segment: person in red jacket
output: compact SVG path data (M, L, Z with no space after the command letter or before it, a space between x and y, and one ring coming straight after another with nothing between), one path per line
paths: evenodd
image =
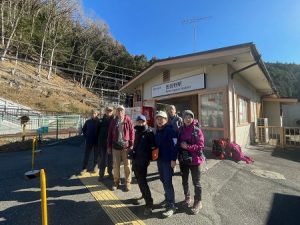
M133 148L134 138L134 131L133 124L129 116L125 115L125 110L124 106L119 105L116 109L116 116L111 122L109 127L108 136L107 142L108 148L107 147L108 154L112 154L113 158L113 171L114 183L112 187L112 191L118 189L120 184L120 168L121 160L124 164L125 182L125 191L131 190L131 178L132 180L131 173L132 175L130 161L128 158L128 151Z

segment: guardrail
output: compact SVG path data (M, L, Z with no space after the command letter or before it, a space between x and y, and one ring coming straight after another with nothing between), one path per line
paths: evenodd
M263 144L267 144L275 146L288 147L300 147L300 127L289 127L269 126L257 126L256 133L256 135L258 143Z

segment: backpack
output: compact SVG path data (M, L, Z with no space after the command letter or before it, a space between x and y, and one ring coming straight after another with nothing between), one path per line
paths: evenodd
M226 155L227 155L225 151L226 147L226 140L223 138L219 138L221 139L211 141L213 142L212 149L212 154L216 156L214 157L219 157L220 159L224 159Z
M200 129L200 126L198 122L197 121L195 125L194 126L194 128L192 134L193 139L194 137L194 142L196 143L198 138L199 138L198 134ZM202 156L202 158L205 162L206 163L205 170L207 170L207 159L203 151L204 150L200 151L199 152L201 158ZM181 132L182 134L183 127L182 125L179 129L178 134L178 139L179 139Z
M233 161L237 162L242 161L247 162L245 163L249 164L254 162L253 158L247 156L243 154L243 153L240 146L234 142L230 142L228 141L227 143L226 150L230 155Z

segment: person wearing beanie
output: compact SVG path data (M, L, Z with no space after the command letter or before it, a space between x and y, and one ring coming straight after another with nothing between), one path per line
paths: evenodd
M189 207L192 202L191 195L188 182L189 178L189 172L191 172L192 179L194 187L194 202L191 210L193 214L198 214L201 208L202 208L202 204L201 200L202 190L200 182L200 166L205 160L203 156L202 152L204 148L204 137L201 129L197 126L197 122L194 118L194 113L190 110L185 110L183 114L184 125L180 128L178 136L178 142L177 146L178 150L178 157L182 179L182 183L185 197L184 202L184 206Z
M157 127L155 138L156 146L158 147L159 151L157 162L158 170L161 182L162 182L165 194L165 200L162 204L166 205L166 208L162 215L165 218L170 217L176 212L175 199L175 195L174 188L172 183L172 179L174 172L174 168L176 165L177 153L177 149L175 146L177 142L177 136L171 125L167 125L168 118L166 112L162 111L158 111L155 116L155 119Z
M144 211L144 215L147 216L152 213L153 205L153 200L147 180L147 169L150 163L152 152L155 148L155 143L154 134L153 130L148 127L146 117L143 115L139 115L136 120L137 124L134 128L135 128L135 136L134 143L132 151L130 151L129 156L132 160L132 169L135 175L140 190L142 194L141 198L136 199L138 203L138 201L143 198L145 199L146 206Z

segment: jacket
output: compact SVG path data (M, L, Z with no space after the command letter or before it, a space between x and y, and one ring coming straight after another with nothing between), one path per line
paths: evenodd
M174 117L169 116L168 125L172 125L173 128L176 133L178 133L179 128L183 125L183 121L181 117L176 114L177 115L172 116Z
M196 128L197 121L193 120L191 124L188 126L184 125L180 128L178 136L178 142L177 146L179 153L179 161L182 161L180 157L181 150L187 150L190 154L192 156L192 160L191 165L199 165L205 160L200 153L203 151L204 145L204 137L202 132L200 128L198 127ZM188 144L188 148L184 149L180 148L180 144L181 142L185 142Z
M159 150L158 159L158 161L162 161L167 162L176 161L177 155L177 148L175 147L177 140L177 136L175 132L172 127L173 126L167 125L166 125L160 129L157 128L155 136L155 143Z
M150 161L152 157L152 151L155 147L155 140L154 133L147 125L145 126L135 126L135 138L133 150L134 152L134 157L132 162L133 166L137 165L138 166L148 166Z
M113 118L113 116L110 117L106 115L104 115L99 121L99 129L98 142L100 146L107 147L107 140L108 136L109 126Z
M97 118L93 119L88 119L85 123L82 129L82 133L83 133L86 140L86 144L90 145L94 145L98 144L98 140L99 124L99 119Z
M124 121L123 138L125 142L126 140L126 148L130 148L133 146L134 140L134 130L132 122L130 118L126 115L125 116L123 123ZM109 126L107 142L107 145L108 149L112 149L113 147L113 142L117 142L118 140L119 133L118 126L118 118L114 118L111 122Z

